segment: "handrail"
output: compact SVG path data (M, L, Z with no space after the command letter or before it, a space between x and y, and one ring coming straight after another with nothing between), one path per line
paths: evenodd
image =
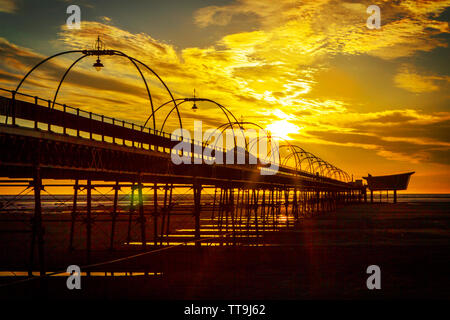
M41 106L43 105L38 102L44 102L44 107L48 107L49 109L58 110L55 106L62 107L62 112L75 115L78 117L85 118L91 120L96 120L105 123L129 129L138 132L142 132L155 135L163 138L172 139L172 134L140 125L136 123L115 118L77 108L64 104L59 103L55 101L48 100L38 97L8 89L0 88L0 91L7 92L12 95L12 100L15 101L17 96L22 96L34 99L34 104ZM200 145L204 148L212 148L205 142L200 142L190 138L190 143L193 145ZM181 141L182 137L174 134L174 137ZM13 111L13 123L15 125L15 115ZM132 142L134 147L134 143L138 143L138 141L128 140ZM221 148L223 153L227 151L225 148ZM6 117L6 124L9 115L7 112ZM114 142L117 137L111 136ZM51 129L51 124L49 123L47 128ZM155 148L164 147L155 145ZM220 150L216 146L215 150ZM77 132L77 136L79 136L79 132ZM103 134L102 137L102 142L103 141Z
M12 102L11 108L14 108L17 95L34 99L34 104L43 107L39 102L44 102L44 107L73 115L77 117L93 121L98 121L102 124L125 128L134 132L139 132L142 139L142 133L147 134L151 134L159 137L168 139L172 142L172 135L168 133L147 127L131 122L87 111L53 101L44 99L38 97L8 89L0 88L0 92L9 92L12 96L11 100ZM278 165L282 173L294 176L300 174L310 176L317 179L333 180L345 183L344 181L337 180L329 177L323 176L318 177L301 169L292 170L289 166L285 166L280 162ZM81 131L89 133L89 138L94 141L93 134L102 135L102 142L105 142L105 136L112 138L112 143L116 144L115 139L117 138L122 140L124 146L126 141L130 141L134 148L136 143L141 149L145 149L141 140L126 139L122 136L120 137L116 136L106 135L102 127L102 134L92 132L92 130L88 131ZM201 145L203 149L208 148L215 150L221 150L224 154L227 152L226 148L220 148L216 146L212 147L206 142L190 139L189 143L192 145ZM163 153L168 146L146 143L144 141L150 151L152 145L155 150L163 149ZM62 127L64 134L67 134L66 129L76 130L64 125L52 124L56 126ZM15 111L10 109L13 119L13 125L15 125ZM6 119L4 123L8 124L9 111L5 112ZM190 157L195 157L195 152L189 152ZM50 132L52 123L48 122L48 129ZM80 130L76 128L77 133L76 136L80 137ZM175 136L179 141L183 140L181 136ZM57 110L55 106L62 107L62 110ZM16 100L21 102L32 103L22 100ZM37 128L37 120L35 120L35 128ZM344 173L341 169L337 169ZM173 152L170 149L169 153Z

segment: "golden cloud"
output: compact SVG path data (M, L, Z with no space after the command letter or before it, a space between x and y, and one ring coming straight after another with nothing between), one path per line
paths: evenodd
M0 12L11 13L12 13L16 12L18 8L17 5L14 0L0 0Z
M403 65L395 76L394 80L397 86L408 91L416 93L420 93L438 91L440 88L439 83L442 82L448 83L450 81L450 77L446 76L428 75L418 73L413 66L409 65Z
M207 7L198 11L195 16L198 25L204 27L214 24L222 25L230 23L236 15L253 15L260 19L261 26L259 30L226 35L208 47L194 47L178 50L172 45L144 33L132 33L107 23L84 21L80 30L68 30L63 25L57 46L85 49L100 34L107 47L127 53L152 67L170 87L176 97L191 96L195 87L198 96L211 98L229 107L238 118L242 115L249 121L253 121L298 141L329 146L356 147L368 150L386 158L407 161L442 161L449 147L445 134L450 114L446 112L427 112L410 106L390 107L371 112L371 101L362 101L359 93L361 80L330 66L330 59L341 54L348 56L365 54L388 60L412 55L419 51L428 51L447 44L434 35L448 32L448 23L433 19L445 8L446 1L436 1L431 4L382 2L382 29L369 31L365 26L367 3L356 3L331 1L272 1L240 0L231 5ZM68 80L76 88L68 91L68 97L75 97L81 104L101 106L102 111L115 102L126 101L126 108L114 108L113 115L133 120L148 115L149 109L142 83L133 67L126 60L104 58L105 67L100 74L92 74L92 61L82 67ZM436 92L440 82L449 80L436 75L422 73L407 65L401 67L394 79L397 86L413 92ZM214 106L201 104L196 117L216 126L227 121ZM167 101L168 97L150 74L146 72L156 105ZM10 65L22 70L31 63L24 63L28 51L23 49L19 57L4 55ZM314 93L315 87L327 77L329 85ZM339 86L340 90L333 98L323 93ZM51 82L48 78L56 74L56 70L41 75L47 84ZM359 103L364 112L356 112L353 103ZM182 109L183 116L192 117L188 109ZM175 119L170 118L168 125L177 125ZM10 73L0 74L1 78L11 77ZM100 99L109 99L101 104Z
M269 46L269 50L273 48L272 43L283 42L283 53L291 50L300 57L306 52L308 57L324 54L361 54L365 53L386 59L390 59L412 55L418 51L429 51L439 46L446 46L445 41L430 37L437 34L449 32L448 22L440 21L433 18L439 15L450 4L448 0L434 1L402 1L397 4L386 1L364 1L360 3L354 3L328 0L316 1L301 1L283 0L279 1L263 0L239 0L229 5L204 7L195 13L195 20L200 27L205 27L211 25L224 25L230 23L233 16L245 14L257 16L267 36L267 40L264 44ZM382 15L382 28L377 30L370 30L365 26L368 15L365 8L376 3L380 6Z

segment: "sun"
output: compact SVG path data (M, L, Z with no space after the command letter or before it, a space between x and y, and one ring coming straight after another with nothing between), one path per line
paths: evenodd
M294 139L289 136L289 134L294 134L299 133L300 129L298 126L286 120L281 120L273 122L272 123L266 126L266 129L271 132L272 136L276 138L278 137L279 138L287 140L292 140Z

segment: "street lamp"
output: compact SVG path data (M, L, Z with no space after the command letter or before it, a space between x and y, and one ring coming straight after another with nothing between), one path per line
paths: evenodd
M194 101L193 105L191 109L194 111L192 112L196 112L198 108L196 105L195 89L194 90L194 94L193 101Z
M98 71L99 71L105 66L101 63L100 58L100 53L103 49L104 51L104 45L99 36L95 44L95 49L97 52L97 60L93 65L94 68Z
M101 68L105 67L104 66L101 62L99 58L99 56L97 60L93 65L93 66L97 71L101 71Z

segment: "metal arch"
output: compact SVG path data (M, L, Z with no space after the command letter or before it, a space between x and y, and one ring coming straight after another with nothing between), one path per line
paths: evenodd
M343 170L339 169L338 168L338 173L342 182L343 180L345 183L346 179L345 174Z
M289 141L284 138L276 136L273 136L269 134L270 135L266 135L267 138L270 142L273 137L278 138L284 140L287 144L280 146L279 149L282 147L289 147L293 149L294 149L295 145L292 145ZM270 151L270 156L269 154L266 158L267 161L272 155L272 148L270 148L269 153ZM279 157L278 162L282 164L281 154L279 152ZM298 170L297 166L296 165L296 170ZM298 158L297 160L296 158L296 164L297 162ZM275 158L274 159L275 161Z
M350 182L351 180L350 176L346 171L339 169L343 175L346 179L346 182Z
M173 110L177 109L178 112L178 106L186 102L188 102L188 101L184 99L180 102L175 104L177 105L171 109L171 110L166 116L161 127L160 131L163 132L164 127L166 122L168 119L168 118L173 111ZM179 128L182 128L181 121L181 114L179 117L179 122L181 127ZM155 119L155 117L152 118ZM175 99L174 101L176 101ZM169 102L171 102L170 100Z
M176 101L179 99L175 99L175 105L171 110L171 112L176 109L177 110L178 118L180 126L180 129L182 129L182 118L179 112L178 106L187 101L184 100L178 103ZM164 120L164 121L160 130L160 132L163 132L163 128L168 118L168 115L167 115ZM153 121L155 121L155 117L153 117ZM169 103L171 102L173 101L169 101ZM151 117L147 118L150 119L150 118Z
M289 156L284 158L282 164L284 166L286 165L288 157L289 159L293 154L294 158L296 171L301 171L301 168L299 168L298 163L298 159L297 155L293 150L289 155ZM279 147L279 149L284 148L284 147L288 148L288 152L289 151L289 147L292 151L295 147L295 145L291 145L290 143L286 144L285 144ZM280 159L281 157L281 152L280 154Z
M342 174L346 177L346 182L349 182L351 180L349 174L345 171L341 170Z
M296 148L300 149L300 151L296 151L294 152L298 155L300 155L300 163L299 162L300 169L301 169L302 162L306 160L308 161L309 173L314 174L312 165L311 161L311 157L309 155L310 153L300 147L295 145ZM301 156L303 155L306 157L302 158ZM293 155L289 155L288 158L291 156Z
M308 152L302 148L296 145L292 145L296 150L287 157L285 159L286 162L290 157L294 155L294 152L296 155L300 155L300 159L299 157L300 162L299 165L301 171L301 165L304 160L308 160L309 170L310 173L314 173L312 171L310 158L308 156ZM301 156L303 155L307 156L306 157L302 159Z
M333 177L332 172L333 167L332 166L331 164L324 160L323 159L326 169L326 171L327 177L331 178Z
M322 176L331 178L335 178L340 179L342 182L347 175L344 171L338 168L326 161L318 157L311 153L296 145L291 144L288 142L289 146L295 151L287 156L284 160L283 164L286 164L289 159L293 156L299 156L299 167L298 169L302 170L301 166L302 162L306 160L308 161L310 173L315 174L316 169ZM317 166L313 165L317 164Z
M222 128L221 132L220 130L221 136L228 126L230 126L234 133L234 129L233 127L235 124L240 126L240 129L244 128L241 126L245 124L253 125L257 127L266 132L266 131L264 128L257 124L252 122L247 122L249 121L245 122L238 122L226 123L221 125L214 130L208 137L206 141L209 141L213 133ZM248 144L245 138L246 138L244 133L242 133L243 135L246 147L246 152L249 152L248 145ZM215 141L214 147L216 147L216 143Z
M164 104L165 105L173 101L174 106L169 115L176 109L181 129L182 127L182 122L180 113L178 107L179 104L189 101L193 101L193 99L184 99L181 103L177 104L175 100L179 101L181 99L174 99L173 95L168 87L158 74L144 63L135 58L131 57L120 51L116 50L109 50L109 54L122 56L128 58L135 66L139 72L145 84L149 97L152 110L152 114L147 120L145 124L146 125L149 119L153 116L153 126L156 130L156 125L155 112L160 109L163 105L157 108L157 110L154 110L153 102L147 82L143 74L138 65L139 63L156 76L163 85L171 97L171 100ZM293 149L298 148L302 150L300 152L296 150L294 156L297 163L298 156L305 155L306 157L300 160L300 170L301 168L301 162L307 159L311 169L319 169L322 176L326 170L327 175L328 174L338 175L348 181L350 181L350 177L348 173L309 153L298 147L289 143L289 144ZM90 54L86 54L87 50L71 50L58 53L42 60L31 69L21 80L16 88L15 92L18 92L25 81L31 74L35 70L43 64L56 57L72 53L84 53L84 55L76 60L66 71L59 84L54 97L52 107L55 105L57 96L61 86L67 75L76 64ZM232 129L234 135L234 130L233 126L236 124L242 125L243 123L238 122L235 116L227 108L212 100L208 99L196 99L196 101L208 101L213 103L220 107L226 116ZM234 118L235 122L231 122L227 112ZM318 168L314 168L314 164L318 164ZM163 131L164 124L161 129Z
M194 98L196 99L188 98L184 98L185 102L194 101L203 101L210 102L217 105L222 110L228 121L231 125L231 123L230 119L227 113L228 112L237 123L238 121L232 112L222 105L215 101L211 99L203 98ZM173 101L175 105L166 116L166 117L160 130L162 131L164 130L164 126L168 118L175 108L177 111L180 118L179 111L174 99Z
M185 101L182 102L197 101L205 101L213 103L223 110L221 111L224 113L228 120L228 123L232 124L231 123L230 119L228 116L227 112L232 116L235 122L238 122L236 118L232 112L225 107L223 106L219 103L213 100L204 98L197 98L193 99L189 98L184 98ZM161 131L165 130L164 129L164 126L167 120L167 119L176 107L176 105L167 115L162 126L161 127ZM178 112L178 107L177 110Z
M181 124L181 115L180 115L178 107L172 94L170 90L163 80L161 78L154 70L149 67L144 63L132 57L129 57L133 60L139 63L156 76L163 85L169 94L173 103L174 103L174 107L177 111L178 118L179 118ZM154 113L154 111L152 108L152 113ZM114 51L119 52L121 51L118 51L114 50ZM182 130L182 127L180 123L181 128Z
M266 134L266 139L270 141L271 143L272 137L270 131L268 131L261 127L261 126L254 123L250 123L262 129ZM259 140L257 139L253 139L253 141L249 141L249 147L252 146ZM270 158L271 154L270 152L270 155L269 155L265 158L266 160ZM248 150L247 152L249 152Z
M119 51L115 51L115 52L117 56L121 56L129 59L130 62L135 66L139 73L145 85L146 89L149 99L152 111L154 109L153 106L153 102L151 94L146 80L140 69L136 63L127 55ZM85 54L72 63L71 65L66 71L60 81L57 89L55 93L52 105L53 109L61 86L66 77L72 68L80 61L90 55L86 54ZM154 130L156 125L154 120Z
M315 174L314 169L313 171L313 166L311 158L309 155L309 152L308 152L304 150L303 149L303 153L305 157L302 159L300 164L301 166L301 163L305 160L307 160L309 168L309 170L311 174Z
M325 177L329 177L328 174L329 176L330 168L328 162L320 158L318 158L321 163L322 173L323 176Z
M293 152L298 156L299 156L299 166L300 170L302 170L301 166L302 166L303 161L307 160L309 171L309 173L314 174L314 172L313 172L310 158L307 156L307 152L303 149L297 146L294 146L300 149L302 151L297 151ZM292 154L291 154L285 159L287 160L292 156L294 155ZM306 156L302 158L302 155L304 155Z
M323 176L323 165L325 162L320 158L308 152L312 157L313 158L312 162L313 164L317 163L318 164L318 168L314 168L314 171L316 171L316 169L319 169L319 174Z
M339 180L344 181L342 173L342 170L338 169L340 168L335 167L335 173L338 175L339 179Z
M328 172L329 168L328 169L327 162L320 158L318 158L320 163L319 166L320 166L321 174L324 177L329 177L327 176Z
M253 125L264 131L265 135L270 139L272 138L271 132L265 129L261 126L253 122L242 122L242 124L248 124ZM252 140L254 141L251 141L252 144L256 143L256 140ZM248 142L250 143L250 141Z
M302 148L296 145L292 144L289 143L293 150L293 152L288 155L284 160L285 162L284 161L285 165L289 159L293 156L296 158L296 162L298 162L298 165L297 170L302 171L304 171L301 166L302 162L306 159L308 160L309 169L309 173L312 173L311 164L311 163L308 157L307 156L307 152ZM302 155L304 155L307 157L303 158L302 159Z
M157 107L154 111L154 112L151 113L147 119L144 124L144 126L145 128L149 120L153 117L155 117L156 112L166 105L174 101L170 100L166 102ZM184 98L178 98L174 100L177 101L181 100L183 101L186 99ZM176 104L178 105L181 103Z
M334 165L330 164L332 172L332 176L335 180L336 178L339 179L338 170Z
M333 179L333 166L329 163L330 162L324 161L327 168L327 173L331 179L332 177Z
M58 53L44 59L37 64L22 78L15 90L17 93L20 88L29 75L40 66L46 62L56 57L67 54L74 53L85 53L85 55L75 61L69 68L64 75L59 85L54 97L53 106L54 106L59 89L61 85L71 68L78 62L86 56L91 54L86 54L87 50L71 50ZM139 72L145 84L151 105L152 111L154 113L153 103L149 89L146 80L136 62L140 63L142 65L150 71L156 76L166 89L171 97L173 102L174 100L173 96L170 90L158 74L142 62L134 58L129 56L122 52L117 50L110 50L111 55L116 55L123 56L129 59L135 66ZM156 124L154 120L154 129L156 129ZM178 115L180 119L178 108L177 110Z
M317 159L315 160L319 159L313 154L309 152L306 152L306 158L304 159L308 159L309 165L310 163L311 173L315 175L316 173L317 172L315 166L314 168L314 164L317 162L312 160Z
M71 50L69 51L61 52L46 58L47 59L44 59L37 64L23 77L18 85L15 90L17 93L23 83L31 73L41 65L50 60L56 57L67 54L74 53L83 53L83 50Z
M86 54L76 59L65 72L59 83L56 91L54 95L54 98L52 104L52 109L53 109L55 104L58 93L63 82L65 78L70 71L77 63L89 55Z
M131 57L120 51L113 50L115 51L112 52L116 52L125 57L129 59L134 65L138 71L141 76L141 77L144 82L149 98L151 106L152 111L153 113L154 109L152 97L146 80L142 72L136 63L135 64L134 58ZM153 119L153 129L156 130L156 121L157 120Z
M343 169L338 168L333 165L334 171L335 173L339 174L339 176L341 180L342 181L346 182L350 181L350 178L348 174L346 174L348 173L342 170Z
M339 176L339 178L341 181L345 181L345 180L344 177L345 179L344 175L343 175L341 170L339 169L338 168L337 172Z

